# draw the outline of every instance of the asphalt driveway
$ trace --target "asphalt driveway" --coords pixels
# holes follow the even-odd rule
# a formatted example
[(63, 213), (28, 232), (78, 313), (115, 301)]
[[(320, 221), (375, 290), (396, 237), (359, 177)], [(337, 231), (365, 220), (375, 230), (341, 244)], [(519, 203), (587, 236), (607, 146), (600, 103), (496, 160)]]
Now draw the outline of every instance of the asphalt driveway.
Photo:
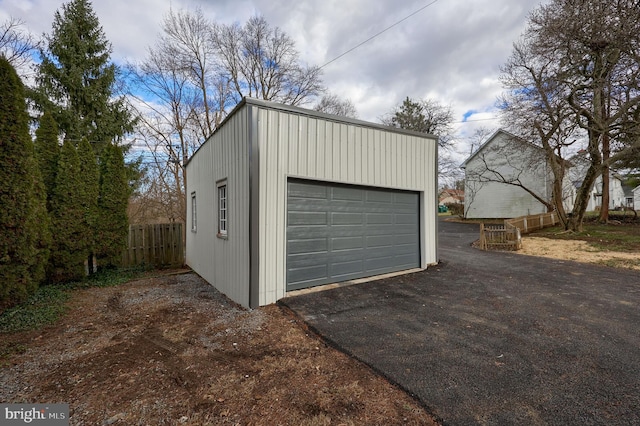
[(412, 394), (444, 424), (457, 425), (485, 424), (490, 425), (640, 425), (640, 273), (631, 271), (505, 253), (477, 251), (469, 246), (478, 237), (478, 226), (441, 222), (439, 236), (441, 264), (419, 273), (283, 299), (281, 303), (294, 311), (329, 342), (364, 362)]

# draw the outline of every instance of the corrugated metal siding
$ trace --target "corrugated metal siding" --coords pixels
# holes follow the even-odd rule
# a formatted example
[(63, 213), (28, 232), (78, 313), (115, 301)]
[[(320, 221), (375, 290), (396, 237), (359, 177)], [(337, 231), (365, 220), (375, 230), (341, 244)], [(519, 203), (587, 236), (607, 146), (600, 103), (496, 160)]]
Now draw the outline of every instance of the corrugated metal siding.
[(417, 191), (421, 191), (421, 206), (422, 268), (437, 262), (436, 179), (436, 141), (431, 139), (340, 122), (252, 105), (256, 112), (258, 121), (259, 171), (259, 258), (260, 305), (272, 303), (286, 294), (286, 205), (287, 177), (296, 177), (369, 186), (377, 186)]
[[(187, 263), (192, 269), (233, 300), (246, 306), (249, 306), (249, 247), (249, 178), (248, 135), (247, 108), (238, 110), (200, 149), (187, 164), (187, 197), (195, 190), (197, 207), (197, 232), (191, 232), (189, 222), (187, 233)], [(227, 178), (228, 206), (228, 239), (223, 239), (216, 237), (218, 212), (216, 182)], [(191, 206), (188, 202), (187, 218), (191, 217)]]

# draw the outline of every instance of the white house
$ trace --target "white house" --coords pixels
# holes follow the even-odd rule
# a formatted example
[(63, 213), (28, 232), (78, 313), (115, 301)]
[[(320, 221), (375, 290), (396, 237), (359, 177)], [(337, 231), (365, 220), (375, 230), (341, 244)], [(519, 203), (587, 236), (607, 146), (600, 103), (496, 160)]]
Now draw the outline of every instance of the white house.
[(240, 103), (186, 164), (188, 226), (186, 244), (186, 263), (197, 273), (237, 303), (251, 307), (273, 303), (293, 290), (392, 272), (424, 268), (437, 262), (437, 137), (249, 98)]
[(439, 201), (440, 204), (464, 204), (464, 191), (457, 189), (445, 188), (440, 192)]
[[(581, 151), (569, 159), (571, 166), (568, 174), (573, 184), (573, 190), (570, 197), (570, 204), (573, 204), (577, 190), (582, 184), (583, 179), (590, 164), (586, 151)], [(622, 179), (618, 175), (611, 173), (609, 180), (609, 209), (628, 206), (627, 195), (626, 197)], [(598, 176), (595, 181), (590, 193), (586, 211), (594, 211), (600, 209), (602, 202), (603, 181), (602, 176)]]
[(493, 133), (461, 166), (465, 171), (465, 218), (509, 218), (547, 212), (547, 207), (536, 196), (548, 202), (552, 199), (553, 174), (547, 163), (544, 150), (504, 130), (500, 129)]
[[(609, 180), (609, 209), (613, 209), (626, 206), (627, 203), (622, 180), (616, 174), (611, 174)], [(603, 180), (601, 175), (596, 180), (596, 181), (592, 190), (589, 204), (588, 211), (596, 210), (600, 208), (602, 204), (602, 192)]]
[(637, 210), (640, 210), (640, 185), (639, 185), (632, 190), (633, 196), (633, 208)]

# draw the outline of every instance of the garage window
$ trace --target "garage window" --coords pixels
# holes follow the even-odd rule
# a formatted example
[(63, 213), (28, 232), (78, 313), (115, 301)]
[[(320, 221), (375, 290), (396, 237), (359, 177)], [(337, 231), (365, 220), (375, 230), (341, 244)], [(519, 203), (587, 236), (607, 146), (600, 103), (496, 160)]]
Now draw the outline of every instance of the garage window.
[(217, 183), (218, 205), (218, 231), (217, 236), (225, 239), (228, 235), (228, 198), (227, 183), (226, 179)]
[(196, 200), (196, 193), (192, 191), (191, 196), (191, 230), (192, 232), (196, 232), (197, 228), (197, 221)]

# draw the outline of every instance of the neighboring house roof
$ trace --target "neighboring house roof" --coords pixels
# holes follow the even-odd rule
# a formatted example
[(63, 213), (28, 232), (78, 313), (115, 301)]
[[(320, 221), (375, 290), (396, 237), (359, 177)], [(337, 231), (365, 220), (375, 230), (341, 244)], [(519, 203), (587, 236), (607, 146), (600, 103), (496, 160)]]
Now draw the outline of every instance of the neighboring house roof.
[(462, 203), (464, 200), (464, 190), (452, 189), (446, 188), (441, 191), (439, 198), (440, 202), (448, 198), (450, 198), (454, 200), (454, 202), (458, 202)]
[(503, 129), (498, 129), (486, 139), (486, 141), (462, 163), (460, 167), (464, 169), (471, 160), (472, 160), (489, 145), (493, 142), (493, 141), (499, 134), (503, 134), (508, 137), (513, 138), (517, 140), (530, 146), (543, 151), (543, 148), (530, 142)]
[(498, 129), (493, 133), (480, 145), (478, 149), (474, 152), (461, 164), (460, 168), (466, 168), (466, 165), (482, 151), (485, 147), (491, 143), (498, 134), (502, 133), (508, 135), (508, 136), (517, 138), (518, 137), (502, 129)]
[(633, 193), (636, 193), (634, 192), (639, 191), (640, 193), (640, 185), (638, 186), (633, 189), (632, 190)]

